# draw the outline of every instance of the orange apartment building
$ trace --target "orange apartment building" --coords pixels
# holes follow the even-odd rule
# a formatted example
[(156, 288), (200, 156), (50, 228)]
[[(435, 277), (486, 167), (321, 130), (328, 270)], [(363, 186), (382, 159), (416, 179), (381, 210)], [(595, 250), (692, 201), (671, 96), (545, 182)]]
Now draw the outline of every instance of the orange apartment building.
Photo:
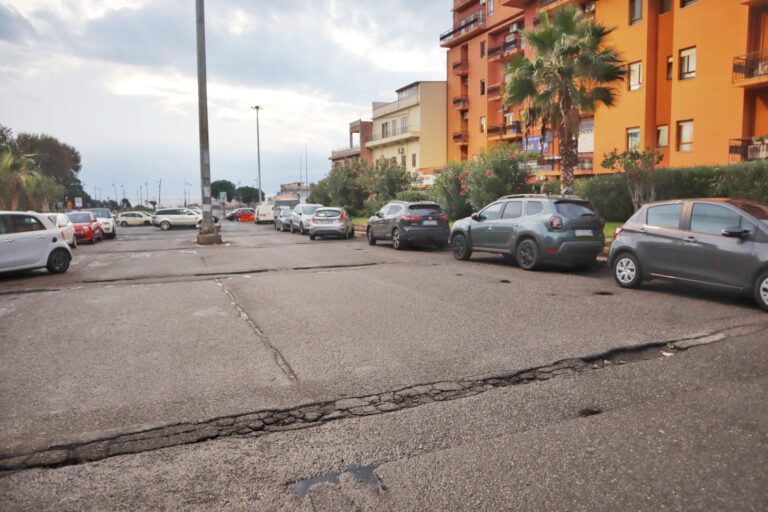
[(504, 140), (522, 145), (529, 151), (544, 152), (538, 168), (541, 177), (558, 176), (557, 140), (542, 140), (536, 133), (524, 138), (517, 109), (503, 107), (505, 65), (511, 56), (522, 51), (529, 55), (519, 30), (533, 28), (541, 12), (547, 13), (567, 3), (579, 4), (586, 14), (615, 29), (610, 40), (627, 64), (627, 78), (621, 88), (616, 108), (602, 107), (582, 119), (579, 140), (580, 165), (576, 175), (609, 172), (599, 166), (603, 155), (613, 149), (654, 148), (663, 154), (662, 166), (684, 166), (726, 163), (755, 158), (768, 158), (768, 140), (752, 140), (768, 133), (768, 0), (453, 0), (454, 27), (440, 36), (441, 46), (447, 48), (448, 92), (448, 160), (465, 160)]

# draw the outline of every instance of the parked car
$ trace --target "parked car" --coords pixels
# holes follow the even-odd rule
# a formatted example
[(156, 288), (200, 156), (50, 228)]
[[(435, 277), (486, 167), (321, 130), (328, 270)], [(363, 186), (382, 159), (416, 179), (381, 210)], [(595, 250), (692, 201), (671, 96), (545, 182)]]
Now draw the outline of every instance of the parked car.
[(82, 211), (90, 211), (96, 218), (100, 225), (103, 233), (103, 236), (112, 239), (116, 238), (116, 222), (114, 214), (108, 208), (89, 208)]
[(80, 212), (72, 212), (67, 215), (74, 225), (76, 239), (78, 243), (85, 242), (94, 244), (98, 241), (103, 240), (103, 232), (100, 224), (91, 211), (82, 211)]
[(637, 288), (647, 279), (660, 278), (683, 282), (696, 283), (752, 295), (761, 307), (768, 310), (768, 206), (751, 201), (728, 199), (687, 199), (646, 204), (618, 229), (609, 254), (609, 261), (617, 284), (624, 288)]
[(30, 212), (22, 212), (0, 211), (0, 272), (27, 270), (39, 268), (45, 268), (52, 273), (62, 273), (68, 270), (72, 257), (71, 250), (62, 236), (60, 230), (47, 215)]
[(369, 219), (366, 232), (369, 244), (374, 245), (381, 240), (391, 240), (393, 248), (400, 250), (413, 243), (429, 243), (442, 247), (448, 244), (450, 230), (447, 216), (439, 204), (427, 201), (415, 202), (391, 201)]
[(77, 239), (75, 235), (75, 230), (74, 225), (67, 215), (62, 213), (50, 213), (46, 214), (51, 221), (59, 230), (63, 239), (64, 239), (70, 248), (77, 248)]
[(251, 208), (247, 208), (240, 211), (235, 217), (235, 221), (240, 222), (249, 222), (247, 223), (255, 222), (255, 210)]
[(174, 227), (196, 227), (198, 222), (203, 216), (191, 210), (184, 208), (172, 208), (170, 209), (161, 209), (156, 211), (152, 217), (151, 221), (153, 225), (159, 227), (163, 230), (168, 230)]
[(318, 209), (309, 217), (309, 236), (310, 240), (314, 240), (318, 237), (342, 237), (348, 239), (354, 238), (354, 227), (350, 217), (344, 208), (330, 207), (323, 207)]
[(286, 207), (287, 208), (280, 208), (277, 213), (275, 217), (274, 226), (275, 224), (275, 230), (283, 231), (290, 230), (291, 226), (292, 210)]
[(534, 270), (545, 264), (577, 266), (590, 266), (596, 264), (596, 259), (604, 247), (604, 223), (589, 202), (575, 196), (552, 196), (531, 194), (505, 196), (487, 206), (470, 217), (457, 221), (452, 228), (450, 242), (454, 257), (459, 260), (468, 260), (475, 251), (502, 254), (514, 260), (523, 270)]
[(151, 216), (138, 212), (123, 212), (118, 215), (117, 222), (121, 227), (134, 226), (138, 226), (151, 225)]
[(269, 223), (273, 223), (275, 220), (275, 213), (273, 205), (261, 204), (256, 207), (254, 217), (255, 217), (254, 221), (257, 225), (263, 222)]
[(308, 233), (310, 216), (319, 208), (324, 206), (320, 204), (299, 204), (294, 207), (291, 218), (291, 224), (290, 229), (291, 233), (298, 231), (302, 235)]
[(244, 212), (253, 213), (253, 210), (249, 208), (238, 208), (229, 213), (225, 215), (225, 219), (229, 221), (238, 221), (240, 217)]

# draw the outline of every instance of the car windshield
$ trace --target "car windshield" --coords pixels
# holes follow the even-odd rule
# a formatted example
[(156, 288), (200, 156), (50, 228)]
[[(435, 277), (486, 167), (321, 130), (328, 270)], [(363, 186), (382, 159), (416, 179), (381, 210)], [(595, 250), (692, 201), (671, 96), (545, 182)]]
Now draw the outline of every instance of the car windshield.
[(313, 214), (320, 206), (303, 206), (302, 209), (302, 213), (305, 215)]
[(68, 215), (70, 219), (72, 222), (77, 223), (87, 223), (91, 221), (91, 218), (89, 214), (83, 213), (73, 213)]
[(340, 210), (318, 210), (314, 213), (316, 217), (325, 218), (335, 218), (340, 216)]
[(442, 209), (440, 205), (432, 204), (415, 204), (408, 207), (409, 212), (418, 215), (434, 215), (442, 213)]
[(289, 217), (291, 216), (291, 212), (288, 210), (282, 210), (279, 212), (279, 216), (282, 217)]
[(565, 217), (574, 218), (589, 216), (597, 216), (589, 202), (583, 201), (557, 201), (555, 205), (557, 212)]
[(90, 210), (96, 218), (111, 218), (111, 216), (109, 210), (103, 209), (93, 209), (95, 210)]

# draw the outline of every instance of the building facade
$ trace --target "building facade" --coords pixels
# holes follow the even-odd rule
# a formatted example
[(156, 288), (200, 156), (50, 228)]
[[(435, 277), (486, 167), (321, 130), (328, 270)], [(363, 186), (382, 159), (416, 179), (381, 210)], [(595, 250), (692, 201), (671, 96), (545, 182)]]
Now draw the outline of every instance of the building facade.
[(576, 175), (609, 172), (599, 166), (604, 154), (614, 149), (657, 149), (663, 154), (662, 166), (683, 166), (721, 164), (768, 154), (768, 141), (763, 145), (752, 138), (768, 135), (768, 33), (768, 0), (454, 0), (454, 26), (441, 36), (441, 45), (448, 49), (448, 124), (447, 139), (449, 160), (468, 160), (485, 148), (506, 140), (543, 154), (538, 169), (542, 177), (559, 174), (557, 139), (542, 139), (534, 133), (524, 138), (517, 109), (503, 107), (505, 65), (510, 56), (520, 52), (530, 55), (519, 30), (532, 28), (540, 15), (569, 3), (580, 5), (586, 14), (615, 29), (608, 42), (617, 48), (627, 64), (627, 80), (621, 85), (616, 108), (601, 108), (581, 121), (579, 144), (580, 165)]
[(431, 184), (435, 170), (445, 164), (447, 158), (445, 134), (447, 130), (446, 119), (446, 82), (435, 82), (424, 81), (411, 84), (396, 91), (398, 96), (397, 100), (389, 103), (374, 102), (372, 114), (372, 138), (364, 145), (370, 150), (373, 161), (382, 159), (394, 161), (409, 171), (424, 184)]
[(372, 151), (365, 145), (372, 139), (372, 133), (373, 125), (372, 121), (361, 120), (352, 121), (349, 126), (349, 145), (343, 148), (333, 150), (330, 157), (332, 165), (348, 163), (356, 159), (360, 159), (368, 162), (372, 162)]

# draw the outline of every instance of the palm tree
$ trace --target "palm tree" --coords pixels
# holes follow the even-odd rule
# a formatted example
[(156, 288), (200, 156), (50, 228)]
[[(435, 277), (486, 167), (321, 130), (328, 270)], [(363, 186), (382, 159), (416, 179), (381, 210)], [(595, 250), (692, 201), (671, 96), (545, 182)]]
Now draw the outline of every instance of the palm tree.
[(0, 152), (0, 190), (4, 192), (0, 196), (0, 201), (5, 203), (4, 207), (14, 210), (18, 209), (21, 203), (21, 198), (25, 199), (28, 208), (32, 201), (33, 192), (36, 187), (39, 177), (37, 173), (33, 170), (34, 162), (28, 155), (24, 155), (17, 157), (13, 155), (10, 151)]
[(616, 102), (618, 85), (626, 73), (624, 64), (615, 48), (608, 45), (606, 41), (613, 29), (586, 17), (577, 6), (569, 5), (554, 12), (551, 22), (547, 14), (541, 14), (539, 26), (523, 33), (528, 44), (536, 53), (531, 59), (517, 54), (507, 66), (508, 79), (505, 89), (505, 106), (520, 105), (522, 119), (527, 133), (538, 124), (543, 138), (552, 125), (560, 140), (561, 194), (573, 194), (573, 173), (578, 164), (578, 136), (581, 114), (593, 112), (598, 105), (613, 106)]

